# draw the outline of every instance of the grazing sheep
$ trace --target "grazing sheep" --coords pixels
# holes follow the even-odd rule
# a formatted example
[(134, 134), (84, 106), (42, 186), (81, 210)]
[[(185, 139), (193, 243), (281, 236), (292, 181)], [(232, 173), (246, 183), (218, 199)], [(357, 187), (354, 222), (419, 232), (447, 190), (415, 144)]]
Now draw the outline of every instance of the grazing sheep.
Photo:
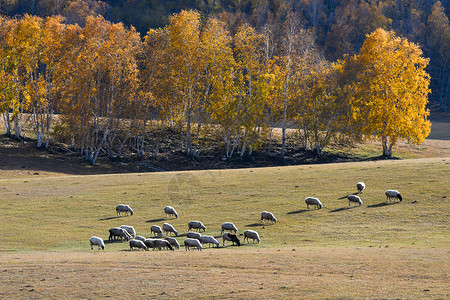
[(236, 242), (237, 246), (240, 246), (240, 241), (237, 236), (236, 234), (229, 233), (225, 233), (222, 235), (223, 241), (223, 246), (225, 246), (225, 241), (232, 241), (233, 246)]
[(163, 232), (166, 232), (164, 233), (169, 234), (169, 232), (173, 232), (177, 237), (178, 233), (171, 224), (167, 223), (163, 223), (163, 227), (162, 228)]
[(397, 198), (399, 201), (400, 202), (402, 201), (402, 197), (398, 191), (396, 190), (387, 190), (385, 193), (385, 194), (387, 198), (387, 200), (392, 201), (393, 201), (392, 198)]
[(249, 243), (249, 238), (251, 238), (253, 239), (253, 243), (254, 243), (256, 239), (258, 243), (259, 244), (261, 240), (257, 232), (252, 230), (245, 230), (244, 233), (244, 243), (246, 238), (248, 243)]
[(120, 237), (121, 242), (124, 238), (127, 242), (128, 241), (131, 239), (131, 236), (125, 229), (117, 227), (114, 227), (109, 230), (110, 235), (108, 239), (109, 240), (116, 240), (117, 237)]
[(163, 236), (163, 234), (160, 226), (154, 225), (152, 225), (150, 229), (151, 229), (151, 234), (154, 234), (155, 236), (158, 235), (159, 237)]
[(170, 243), (166, 240), (159, 239), (155, 239), (154, 244), (154, 249), (157, 248), (159, 250), (165, 249), (169, 249), (173, 251), (175, 251), (174, 250)]
[(165, 239), (169, 242), (172, 247), (176, 249), (180, 249), (180, 245), (176, 239), (171, 237), (165, 237)]
[(144, 242), (146, 238), (142, 236), (137, 235), (135, 238), (137, 240), (142, 240), (140, 241)]
[(175, 218), (178, 218), (178, 215), (174, 208), (170, 206), (166, 206), (165, 208), (164, 206), (164, 211), (166, 215), (166, 218), (169, 218), (171, 216), (175, 216)]
[(119, 227), (122, 228), (126, 230), (133, 238), (137, 235), (136, 234), (135, 229), (131, 226), (123, 225)]
[(97, 245), (99, 250), (102, 249), (103, 251), (105, 247), (103, 239), (95, 236), (93, 236), (88, 240), (90, 241), (91, 249), (92, 251), (94, 245)]
[(199, 240), (202, 235), (200, 233), (196, 232), (188, 232), (187, 234), (187, 238), (199, 239), (197, 240)]
[(190, 238), (187, 238), (184, 242), (185, 247), (186, 251), (190, 250), (191, 247), (197, 248), (200, 251), (202, 251), (203, 248), (199, 240)]
[(261, 214), (261, 219), (263, 222), (264, 224), (265, 220), (267, 220), (272, 222), (272, 224), (273, 224), (277, 222), (277, 220), (271, 212), (263, 211)]
[(204, 232), (206, 229), (206, 227), (201, 223), (203, 222), (197, 221), (190, 221), (188, 224), (188, 231), (190, 231), (192, 229), (197, 229), (199, 232), (202, 228)]
[(309, 210), (309, 205), (314, 205), (315, 208), (321, 209), (322, 208), (322, 204), (318, 198), (311, 197), (307, 197), (305, 200), (306, 205), (307, 203), (307, 207)]
[(130, 206), (122, 204), (120, 204), (116, 206), (116, 210), (117, 216), (121, 216), (121, 213), (124, 212), (125, 214), (125, 216), (127, 216), (129, 212), (132, 216), (134, 214), (133, 210), (130, 207)]
[(148, 251), (148, 247), (144, 244), (145, 243), (139, 240), (133, 239), (131, 239), (129, 245), (130, 243), (130, 249), (132, 252), (133, 248), (142, 249), (146, 251)]
[(146, 238), (144, 242), (145, 245), (149, 248), (153, 248), (154, 251), (154, 243), (156, 239), (148, 238)]
[(356, 207), (356, 204), (359, 204), (360, 207), (363, 203), (359, 196), (353, 195), (348, 195), (348, 197), (347, 197), (349, 201), (349, 206), (351, 206), (351, 202), (355, 202), (356, 203), (355, 205)]
[(358, 182), (357, 185), (356, 185), (359, 192), (359, 193), (363, 193), (364, 189), (365, 189), (365, 185), (364, 182)]
[(232, 223), (228, 222), (221, 224), (221, 233), (222, 235), (225, 230), (232, 231), (234, 231), (236, 233), (238, 230), (236, 226)]
[(218, 246), (219, 248), (219, 242), (212, 236), (208, 236), (202, 235), (199, 240), (202, 244), (208, 243), (209, 248), (211, 244), (215, 244), (217, 248)]

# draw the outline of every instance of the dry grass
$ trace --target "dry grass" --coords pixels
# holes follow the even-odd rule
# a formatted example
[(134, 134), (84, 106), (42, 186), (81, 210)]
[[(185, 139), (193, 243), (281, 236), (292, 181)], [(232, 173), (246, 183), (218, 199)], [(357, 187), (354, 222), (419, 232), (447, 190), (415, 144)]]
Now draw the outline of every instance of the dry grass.
[(63, 298), (82, 299), (108, 298), (185, 299), (203, 298), (268, 299), (347, 299), (351, 298), (390, 299), (444, 299), (449, 297), (448, 282), (448, 251), (443, 249), (381, 248), (327, 248), (303, 247), (271, 249), (258, 249), (252, 246), (247, 246), (240, 249), (193, 252), (178, 251), (174, 253), (150, 252), (120, 252), (112, 253), (95, 251), (89, 252), (32, 252), (24, 254), (0, 254), (0, 270), (2, 277), (0, 284), (0, 297), (7, 299), (59, 299)]

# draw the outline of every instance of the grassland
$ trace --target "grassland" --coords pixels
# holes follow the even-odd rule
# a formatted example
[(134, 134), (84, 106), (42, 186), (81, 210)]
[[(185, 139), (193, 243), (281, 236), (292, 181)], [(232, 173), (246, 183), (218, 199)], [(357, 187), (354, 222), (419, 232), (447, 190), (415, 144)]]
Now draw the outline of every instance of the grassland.
[[(0, 298), (94, 298), (98, 296), (159, 298), (214, 298), (427, 298), (445, 299), (449, 297), (449, 205), (450, 187), (449, 183), (450, 157), (418, 159), (230, 170), (76, 176), (35, 176), (0, 179), (0, 191), (3, 233), (0, 240)], [(246, 229), (258, 230), (262, 240), (261, 244), (209, 249), (199, 252), (130, 252), (127, 243), (107, 243), (105, 252), (91, 251), (87, 240), (94, 234), (107, 240), (109, 228), (125, 224), (134, 226), (139, 235), (150, 236), (150, 225), (166, 222), (163, 210), (164, 205), (173, 205), (180, 214), (180, 218), (168, 221), (182, 234), (178, 241), (183, 242), (188, 220), (201, 220), (207, 227), (206, 234), (219, 236), (221, 222), (233, 221), (242, 233)], [(343, 197), (356, 191), (356, 181), (364, 180), (367, 187), (361, 196), (364, 203), (361, 207), (348, 208), (348, 202)], [(401, 191), (405, 201), (387, 205), (383, 191), (389, 188)], [(136, 211), (133, 216), (117, 218), (114, 208), (119, 202), (128, 204)], [(320, 210), (307, 210), (303, 200), (307, 196), (317, 196), (325, 206)], [(278, 219), (277, 225), (260, 224), (259, 215), (262, 210), (272, 211)]]

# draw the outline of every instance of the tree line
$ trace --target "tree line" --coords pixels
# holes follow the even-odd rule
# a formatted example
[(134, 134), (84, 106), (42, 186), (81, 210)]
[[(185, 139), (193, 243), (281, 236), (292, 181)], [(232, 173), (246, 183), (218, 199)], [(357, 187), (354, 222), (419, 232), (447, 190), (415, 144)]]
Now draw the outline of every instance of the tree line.
[(107, 20), (116, 23), (121, 22), (127, 26), (134, 26), (143, 37), (150, 28), (161, 28), (169, 24), (169, 18), (182, 10), (196, 10), (205, 18), (213, 15), (226, 23), (233, 36), (243, 23), (249, 24), (259, 32), (267, 25), (273, 27), (277, 35), (281, 35), (282, 26), (288, 14), (293, 13), (304, 28), (313, 31), (317, 45), (327, 60), (334, 61), (342, 58), (346, 54), (352, 55), (358, 53), (367, 35), (378, 28), (393, 30), (399, 35), (421, 46), (426, 57), (431, 59), (426, 71), (431, 75), (430, 85), (431, 91), (430, 100), (439, 105), (441, 110), (445, 112), (450, 94), (450, 72), (449, 68), (450, 44), (450, 28), (448, 19), (450, 15), (450, 0), (273, 0), (242, 0), (238, 1), (222, 0), (102, 0), (9, 0), (0, 2), (0, 14), (7, 16), (23, 15), (26, 13), (43, 17), (54, 15), (62, 15), (69, 24), (77, 23), (82, 27), (88, 15), (94, 16), (101, 15)]
[(48, 147), (50, 140), (63, 141), (78, 149), (87, 162), (95, 163), (101, 151), (120, 158), (127, 150), (144, 156), (146, 135), (153, 122), (176, 129), (183, 134), (181, 149), (193, 159), (204, 146), (203, 134), (213, 131), (220, 150), (227, 159), (249, 155), (271, 136), (274, 127), (280, 127), (282, 134), (280, 158), (285, 156), (286, 131), (288, 127), (297, 129), (300, 146), (319, 155), (326, 145), (338, 141), (352, 142), (368, 138), (380, 139), (385, 156), (392, 157), (392, 148), (399, 139), (406, 139), (413, 143), (421, 143), (430, 131), (427, 108), (430, 78), (425, 69), (429, 62), (418, 45), (381, 28), (367, 35), (359, 53), (346, 56), (334, 62), (327, 61), (316, 43), (315, 31), (304, 28), (295, 13), (289, 13), (279, 30), (267, 24), (259, 31), (245, 22), (233, 33), (225, 22), (216, 17), (203, 18), (197, 11), (182, 11), (171, 16), (167, 27), (149, 30), (143, 39), (133, 27), (127, 28), (121, 23), (112, 23), (99, 16), (88, 16), (83, 27), (76, 24), (65, 24), (60, 16), (42, 18), (28, 14), (20, 18), (0, 18), (0, 108), (8, 134), (20, 139), (24, 112), (32, 114), (38, 147)]

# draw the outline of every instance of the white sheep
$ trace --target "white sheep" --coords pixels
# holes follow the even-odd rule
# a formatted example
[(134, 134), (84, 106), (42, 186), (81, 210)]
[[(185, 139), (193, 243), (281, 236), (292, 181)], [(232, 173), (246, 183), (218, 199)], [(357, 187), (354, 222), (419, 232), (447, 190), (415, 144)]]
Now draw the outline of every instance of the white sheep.
[(174, 250), (169, 241), (160, 239), (155, 239), (153, 243), (154, 246), (153, 249), (157, 248), (159, 250), (166, 249), (166, 248), (171, 250), (174, 251)]
[(156, 236), (158, 235), (160, 238), (163, 234), (160, 226), (156, 225), (152, 225), (150, 228), (151, 230), (151, 234), (154, 234)]
[(117, 227), (114, 227), (109, 230), (110, 235), (108, 239), (109, 240), (114, 240), (118, 237), (120, 237), (121, 241), (124, 239), (128, 242), (131, 238), (131, 236), (125, 229)]
[(249, 243), (249, 238), (251, 238), (253, 239), (253, 243), (254, 243), (256, 239), (258, 243), (259, 244), (261, 240), (257, 232), (252, 230), (245, 230), (244, 233), (244, 243), (246, 238), (248, 243)]
[(364, 182), (358, 182), (357, 185), (356, 185), (359, 192), (359, 193), (363, 193), (364, 189), (365, 189), (365, 185)]
[(93, 236), (88, 240), (90, 241), (91, 249), (92, 251), (94, 245), (97, 245), (99, 250), (102, 249), (103, 251), (105, 247), (103, 239), (99, 237)]
[(199, 240), (190, 238), (187, 238), (184, 242), (185, 247), (186, 251), (190, 250), (191, 247), (197, 248), (200, 251), (202, 251), (203, 248)]
[(180, 249), (180, 245), (176, 239), (172, 237), (165, 237), (165, 239), (169, 242), (172, 247), (176, 249)]
[(135, 229), (131, 226), (126, 225), (122, 225), (119, 227), (125, 229), (134, 239), (136, 236), (136, 234)]
[(178, 233), (171, 224), (167, 223), (163, 223), (162, 229), (167, 235), (169, 232), (173, 232), (177, 237)]
[(387, 190), (385, 193), (385, 194), (387, 198), (387, 200), (391, 201), (393, 197), (394, 198), (395, 198), (399, 200), (400, 203), (402, 201), (402, 197), (398, 191), (396, 190)]
[(277, 220), (272, 213), (267, 211), (263, 211), (261, 214), (261, 219), (263, 222), (264, 224), (265, 220), (271, 221), (272, 223), (273, 224), (277, 222)]
[(351, 206), (351, 202), (353, 202), (356, 204), (354, 205), (359, 204), (360, 207), (363, 203), (359, 196), (353, 195), (348, 195), (347, 197), (349, 201), (349, 206)]
[(240, 241), (236, 234), (228, 233), (223, 233), (222, 237), (223, 239), (223, 246), (225, 246), (225, 241), (232, 241), (233, 246), (236, 242), (237, 246), (240, 246)]
[(322, 204), (318, 198), (312, 197), (307, 197), (306, 199), (305, 197), (305, 202), (307, 205), (308, 210), (310, 205), (314, 205), (314, 207), (320, 209), (322, 208)]
[(156, 239), (148, 238), (147, 237), (144, 241), (144, 244), (149, 248), (153, 248), (154, 251), (154, 243)]
[(188, 232), (186, 236), (188, 237), (186, 238), (190, 238), (197, 239), (199, 240), (202, 235), (200, 233), (196, 232)]
[(164, 211), (166, 215), (166, 219), (167, 218), (173, 215), (174, 216), (176, 217), (174, 218), (178, 218), (178, 215), (174, 208), (170, 206), (166, 206), (165, 208), (164, 206)]
[(226, 222), (221, 225), (221, 233), (222, 235), (225, 230), (232, 231), (234, 231), (236, 233), (238, 230), (236, 226), (232, 223), (230, 222)]
[(210, 244), (215, 244), (217, 248), (218, 246), (219, 248), (219, 243), (213, 236), (209, 236), (204, 235), (200, 236), (199, 241), (203, 244), (207, 243), (210, 248)]
[(124, 212), (125, 214), (125, 216), (127, 216), (129, 212), (132, 216), (134, 213), (130, 206), (122, 204), (120, 204), (116, 206), (116, 210), (117, 216), (121, 216), (121, 213)]
[(139, 240), (133, 239), (131, 239), (129, 245), (130, 243), (130, 249), (132, 252), (133, 248), (142, 249), (146, 251), (148, 251), (148, 247), (144, 244), (145, 243)]
[(191, 221), (189, 222), (188, 223), (188, 231), (190, 231), (192, 229), (197, 229), (199, 232), (202, 228), (204, 232), (206, 229), (206, 227), (201, 223), (203, 222), (197, 221)]
[(140, 241), (144, 242), (146, 238), (142, 236), (139, 235), (135, 236), (136, 241), (137, 240), (141, 240)]

